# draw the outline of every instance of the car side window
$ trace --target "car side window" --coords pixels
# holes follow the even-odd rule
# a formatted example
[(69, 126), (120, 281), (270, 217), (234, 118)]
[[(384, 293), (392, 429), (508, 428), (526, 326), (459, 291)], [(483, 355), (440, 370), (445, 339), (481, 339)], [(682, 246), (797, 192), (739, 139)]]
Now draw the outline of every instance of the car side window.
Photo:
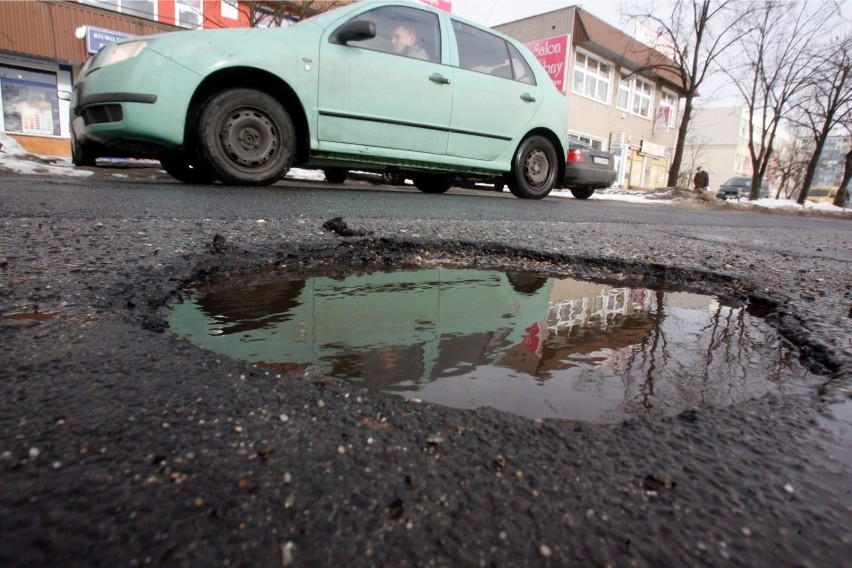
[(388, 6), (368, 11), (355, 17), (350, 21), (372, 21), (376, 28), (376, 37), (364, 40), (347, 42), (349, 46), (388, 53), (411, 58), (435, 62), (441, 62), (441, 41), (439, 20), (436, 14), (410, 7)]
[(515, 80), (532, 85), (536, 85), (534, 73), (532, 69), (527, 61), (515, 46), (507, 42), (511, 58), (513, 74)]
[(457, 42), (459, 53), (459, 64), (461, 68), (507, 79), (511, 79), (534, 85), (535, 81), (532, 70), (519, 51), (513, 46), (501, 38), (472, 26), (453, 20), (453, 28)]

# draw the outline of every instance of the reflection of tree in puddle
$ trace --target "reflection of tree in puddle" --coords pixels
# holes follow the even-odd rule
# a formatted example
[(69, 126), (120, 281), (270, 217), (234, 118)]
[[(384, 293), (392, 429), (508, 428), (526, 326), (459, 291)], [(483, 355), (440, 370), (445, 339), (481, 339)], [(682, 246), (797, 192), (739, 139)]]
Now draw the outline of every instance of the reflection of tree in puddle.
[(711, 297), (607, 286), (564, 279), (545, 279), (540, 276), (451, 269), (433, 269), (424, 271), (380, 273), (335, 279), (277, 282), (209, 294), (197, 300), (197, 307), (176, 308), (172, 328), (206, 347), (278, 369), (310, 369), (372, 389), (415, 396), (438, 403), (465, 408), (487, 405), (529, 416), (549, 416), (612, 422), (636, 414), (668, 415), (693, 407), (720, 406), (785, 389), (803, 372), (769, 327), (761, 326), (743, 309), (720, 306)]

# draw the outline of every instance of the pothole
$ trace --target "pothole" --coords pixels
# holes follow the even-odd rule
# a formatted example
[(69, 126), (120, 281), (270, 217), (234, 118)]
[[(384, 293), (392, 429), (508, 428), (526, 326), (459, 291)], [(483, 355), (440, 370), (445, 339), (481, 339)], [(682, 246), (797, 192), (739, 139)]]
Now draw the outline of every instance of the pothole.
[(747, 307), (725, 306), (712, 296), (613, 285), (526, 273), (435, 267), (294, 278), (281, 273), (216, 279), (194, 287), (189, 298), (173, 307), (168, 320), (173, 332), (206, 349), (284, 372), (329, 376), (370, 389), (463, 409), (487, 406), (529, 417), (612, 423), (640, 415), (669, 416), (694, 408), (722, 407), (768, 394), (802, 392), (819, 381), (798, 362), (796, 352), (756, 313)]

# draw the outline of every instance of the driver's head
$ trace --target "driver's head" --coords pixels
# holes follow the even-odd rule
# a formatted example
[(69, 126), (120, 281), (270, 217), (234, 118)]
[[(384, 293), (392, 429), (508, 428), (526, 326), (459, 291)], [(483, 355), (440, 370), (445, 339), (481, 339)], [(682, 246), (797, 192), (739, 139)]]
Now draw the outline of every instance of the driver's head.
[(405, 25), (399, 25), (394, 30), (392, 38), (392, 44), (394, 52), (398, 54), (403, 54), (405, 51), (416, 43), (416, 37), (411, 28)]

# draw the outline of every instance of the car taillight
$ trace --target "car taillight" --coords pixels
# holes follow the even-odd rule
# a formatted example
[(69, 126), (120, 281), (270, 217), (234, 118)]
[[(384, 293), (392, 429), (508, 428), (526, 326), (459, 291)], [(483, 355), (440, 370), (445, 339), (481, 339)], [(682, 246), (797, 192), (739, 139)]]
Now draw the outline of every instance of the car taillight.
[(582, 163), (586, 161), (581, 151), (576, 149), (568, 151), (567, 158), (567, 162)]

